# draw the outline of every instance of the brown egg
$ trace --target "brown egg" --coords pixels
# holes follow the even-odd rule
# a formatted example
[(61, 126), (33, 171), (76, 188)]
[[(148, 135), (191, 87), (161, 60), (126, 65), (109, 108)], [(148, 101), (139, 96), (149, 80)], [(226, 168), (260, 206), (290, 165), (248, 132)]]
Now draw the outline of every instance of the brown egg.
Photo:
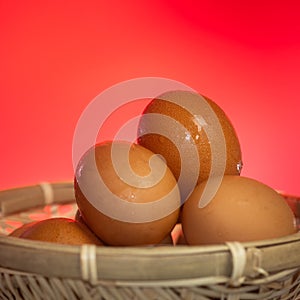
[(182, 225), (185, 238), (188, 244), (193, 245), (214, 244), (223, 243), (229, 241), (237, 241), (242, 242), (282, 237), (297, 232), (295, 218), (290, 208), (282, 196), (278, 194), (275, 190), (253, 179), (239, 176), (231, 176), (229, 175), (224, 177), (220, 186), (212, 200), (203, 208), (198, 207), (199, 201), (206, 185), (206, 182), (201, 183), (195, 190), (183, 206), (182, 217)]
[(173, 245), (173, 240), (171, 234), (169, 234), (159, 243), (158, 244), (159, 246), (166, 245)]
[(20, 238), (50, 242), (63, 244), (78, 245), (85, 244), (89, 244), (102, 245), (101, 241), (83, 224), (68, 218), (52, 218), (37, 222), (31, 226), (28, 227), (23, 233), (19, 235)]
[(31, 221), (33, 222), (26, 223), (20, 227), (15, 229), (15, 230), (10, 233), (9, 236), (18, 237), (30, 227), (37, 223), (37, 221)]
[(149, 150), (139, 145), (118, 141), (113, 142), (109, 141), (97, 145), (88, 150), (83, 156), (76, 169), (74, 184), (76, 201), (83, 219), (92, 231), (106, 244), (119, 246), (124, 245), (146, 245), (159, 243), (172, 229), (178, 217), (180, 204), (180, 195), (176, 180), (164, 161), (158, 156)]
[[(75, 215), (75, 221), (81, 223), (86, 227), (88, 227), (88, 226), (82, 217), (80, 212), (79, 209), (78, 209)], [(101, 242), (103, 244), (104, 244), (102, 240)], [(97, 238), (100, 240), (98, 237)]]
[(74, 217), (75, 221), (80, 222), (85, 224), (84, 220), (83, 219), (79, 210), (79, 209), (76, 211), (75, 218)]
[[(195, 185), (207, 179), (211, 171), (221, 174), (239, 175), (242, 167), (242, 161), (240, 145), (237, 135), (230, 121), (221, 108), (216, 103), (209, 99), (193, 92), (185, 91), (172, 91), (164, 94), (151, 101), (144, 111), (138, 129), (138, 143), (156, 153), (161, 154), (165, 158), (170, 169), (178, 180), (181, 173), (183, 177), (179, 185), (183, 198), (190, 193)], [(190, 182), (195, 175), (195, 184), (190, 188), (186, 188)], [(212, 167), (213, 158), (216, 164)], [(212, 146), (216, 149), (212, 153)], [(200, 169), (196, 171), (196, 166)], [(196, 158), (198, 153), (199, 159)], [(149, 114), (153, 114), (152, 118)], [(222, 158), (224, 162), (222, 165)], [(194, 171), (196, 174), (192, 175)]]

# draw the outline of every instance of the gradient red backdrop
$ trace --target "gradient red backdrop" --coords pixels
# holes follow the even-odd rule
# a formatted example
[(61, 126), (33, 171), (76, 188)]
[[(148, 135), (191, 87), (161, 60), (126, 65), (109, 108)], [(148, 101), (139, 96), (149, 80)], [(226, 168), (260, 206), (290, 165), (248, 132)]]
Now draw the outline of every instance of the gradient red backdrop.
[(300, 74), (300, 2), (291, 0), (281, 1), (201, 1), (189, 0), (115, 1), (82, 0), (78, 1), (39, 1), (35, 0), (21, 1), (0, 1), (0, 90), (1, 166), (0, 189), (46, 181), (58, 181), (73, 178), (72, 156), (72, 139), (76, 123), (86, 105), (100, 92), (118, 82), (138, 77), (154, 76), (169, 78), (183, 82), (216, 101), (223, 108), (234, 124), (242, 145), (244, 165), (243, 174), (257, 179), (277, 189), (300, 196), (300, 138), (299, 106)]

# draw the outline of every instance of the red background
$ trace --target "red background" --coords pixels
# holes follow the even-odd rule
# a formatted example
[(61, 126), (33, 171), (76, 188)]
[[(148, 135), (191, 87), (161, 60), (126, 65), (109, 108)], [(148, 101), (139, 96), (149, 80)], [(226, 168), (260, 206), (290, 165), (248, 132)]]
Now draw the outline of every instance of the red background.
[(79, 1), (13, 1), (0, 0), (0, 97), (1, 101), (0, 120), (1, 132), (0, 189), (46, 181), (70, 180), (73, 176), (72, 157), (72, 140), (75, 126), (84, 108), (100, 92), (118, 82), (138, 77), (155, 76), (168, 78), (183, 82), (214, 100), (223, 108), (234, 124), (242, 145), (244, 165), (243, 175), (255, 178), (275, 188), (300, 196), (300, 143), (299, 139), (300, 125), (299, 118), (300, 22), (300, 1), (282, 1), (223, 1), (219, 0), (207, 1), (186, 0), (116, 1), (83, 0)]

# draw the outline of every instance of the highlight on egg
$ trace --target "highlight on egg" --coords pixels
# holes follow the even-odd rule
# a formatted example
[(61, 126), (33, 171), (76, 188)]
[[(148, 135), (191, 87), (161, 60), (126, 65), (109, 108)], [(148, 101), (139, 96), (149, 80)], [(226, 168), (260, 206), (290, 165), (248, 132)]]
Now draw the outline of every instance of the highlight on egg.
[(158, 244), (171, 232), (178, 218), (180, 205), (180, 194), (176, 179), (162, 158), (140, 145), (123, 141), (106, 141), (98, 144), (90, 148), (83, 156), (76, 169), (74, 183), (76, 201), (83, 220), (94, 233), (107, 245), (122, 246), (128, 246)]

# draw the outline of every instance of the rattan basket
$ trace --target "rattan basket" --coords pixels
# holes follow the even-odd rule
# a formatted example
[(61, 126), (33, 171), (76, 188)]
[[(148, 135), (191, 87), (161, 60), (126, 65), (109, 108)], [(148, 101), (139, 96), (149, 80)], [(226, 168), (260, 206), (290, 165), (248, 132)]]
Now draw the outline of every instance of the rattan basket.
[(33, 186), (8, 190), (0, 192), (1, 217), (0, 254), (0, 299), (131, 299), (197, 299), (201, 300), (212, 299), (300, 299), (300, 233), (282, 238), (248, 243), (237, 243), (233, 242), (222, 245), (202, 246), (119, 247), (99, 247), (92, 245), (72, 246), (32, 241), (6, 236), (10, 231), (24, 223), (37, 219), (58, 216), (74, 217), (77, 208), (74, 199), (72, 182), (49, 184), (45, 183)]

